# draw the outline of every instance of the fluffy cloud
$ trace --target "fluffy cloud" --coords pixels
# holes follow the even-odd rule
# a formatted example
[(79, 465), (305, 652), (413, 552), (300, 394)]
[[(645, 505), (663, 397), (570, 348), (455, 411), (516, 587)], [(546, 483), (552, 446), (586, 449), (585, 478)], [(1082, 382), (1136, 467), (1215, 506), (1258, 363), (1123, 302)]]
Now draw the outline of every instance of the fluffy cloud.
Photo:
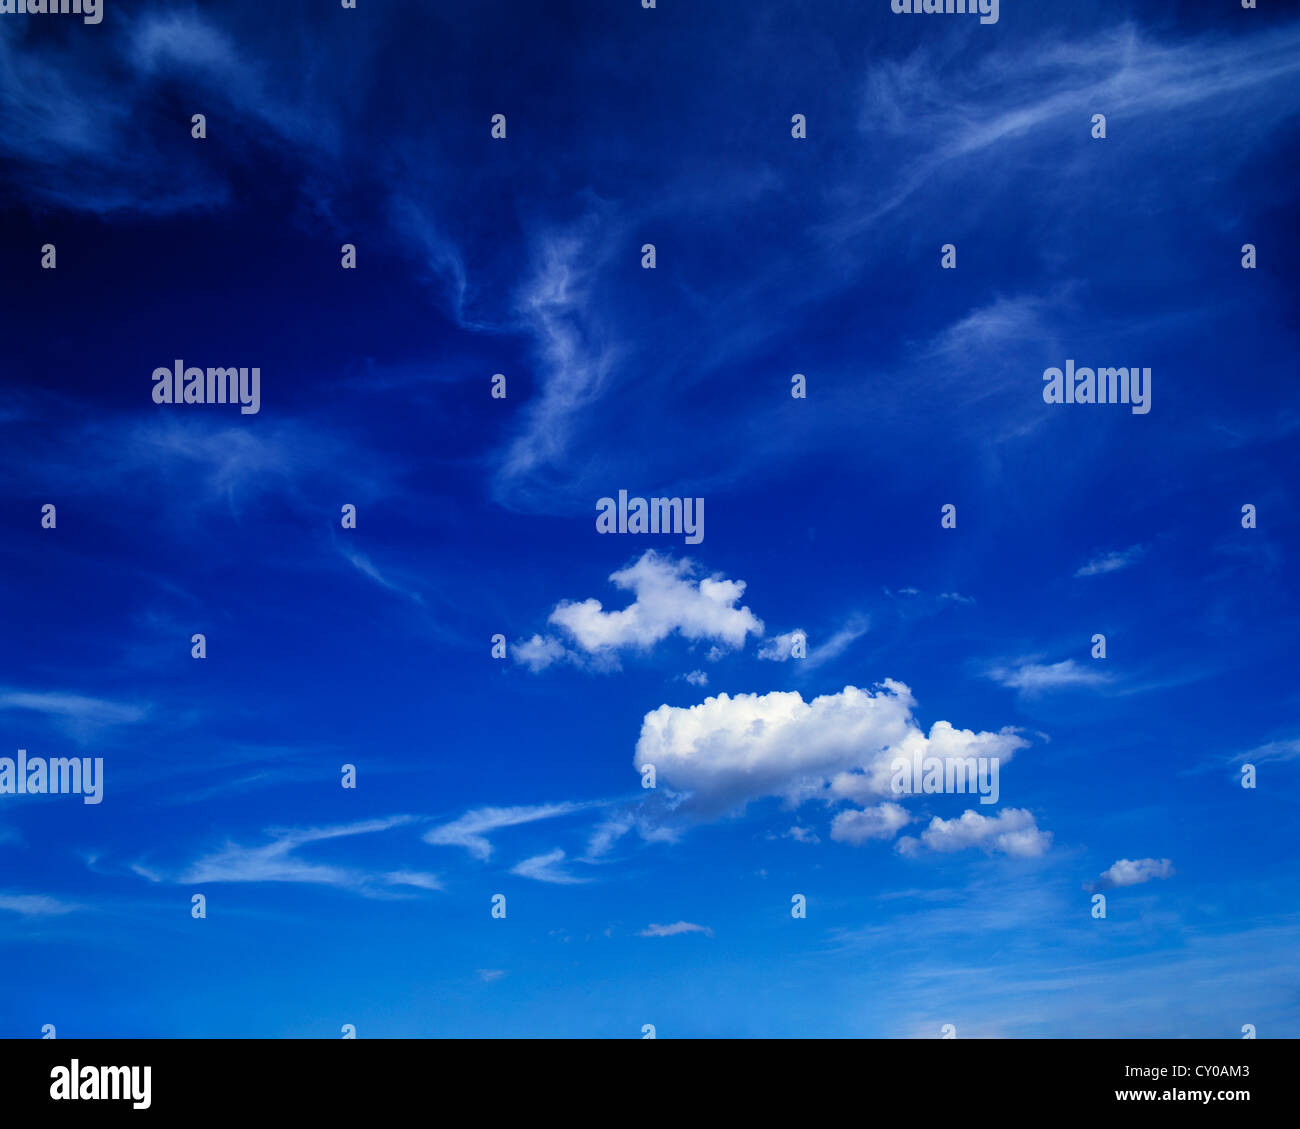
[(513, 647), (513, 657), (516, 662), (528, 667), (532, 672), (536, 673), (556, 663), (575, 657), (559, 640), (551, 636), (544, 637), (535, 633), (530, 639), (516, 642)]
[(697, 567), (689, 558), (674, 562), (648, 549), (635, 563), (609, 576), (615, 587), (634, 593), (633, 603), (618, 611), (606, 611), (594, 597), (580, 602), (561, 602), (548, 619), (566, 632), (578, 647), (587, 652), (630, 647), (647, 648), (676, 632), (689, 640), (710, 640), (739, 650), (749, 634), (762, 635), (763, 625), (747, 607), (735, 607), (745, 591), (745, 582), (715, 576), (692, 580)]
[(1005, 761), (1028, 743), (1009, 728), (997, 733), (958, 730), (946, 721), (936, 722), (927, 737), (912, 717), (915, 701), (907, 685), (888, 679), (872, 692), (851, 686), (806, 702), (798, 692), (728, 695), (724, 693), (689, 707), (661, 706), (645, 715), (634, 758), (637, 769), (653, 763), (660, 783), (686, 795), (677, 810), (700, 817), (714, 816), (764, 797), (779, 797), (794, 805), (815, 796), (829, 802), (892, 797), (893, 757), (915, 752), (937, 757), (996, 756)]
[[(610, 575), (611, 583), (633, 594), (633, 601), (622, 609), (606, 611), (599, 600), (561, 601), (547, 619), (566, 636), (536, 635), (513, 644), (513, 659), (535, 672), (565, 661), (596, 669), (617, 669), (619, 651), (630, 649), (646, 650), (675, 633), (688, 640), (713, 642), (707, 657), (713, 662), (723, 654), (718, 645), (733, 650), (742, 648), (749, 635), (762, 636), (764, 624), (746, 607), (736, 605), (745, 592), (745, 582), (714, 576), (696, 578), (697, 566), (690, 558), (674, 561), (648, 549), (635, 563)], [(701, 685), (704, 675), (697, 671), (686, 677)]]
[(964, 761), (970, 758), (996, 759), (999, 763), (1009, 761), (1018, 750), (1028, 747), (1029, 742), (1010, 726), (996, 732), (957, 729), (949, 721), (941, 720), (933, 724), (928, 735), (913, 725), (905, 735), (891, 746), (887, 756), (877, 757), (866, 770), (838, 773), (830, 781), (830, 791), (835, 797), (865, 804), (877, 797), (892, 793), (893, 763), (898, 756), (913, 762), (927, 758), (939, 758), (945, 770), (949, 761)]
[(1102, 891), (1141, 884), (1154, 879), (1165, 879), (1173, 875), (1174, 871), (1171, 860), (1146, 858), (1138, 860), (1120, 859), (1100, 875), (1097, 881), (1085, 884), (1085, 890), (1092, 892)]
[(757, 657), (764, 660), (780, 662), (784, 662), (793, 657), (793, 652), (796, 641), (803, 640), (806, 650), (806, 633), (799, 629), (775, 636), (767, 640), (758, 650)]
[(915, 856), (924, 849), (947, 854), (976, 847), (988, 853), (1000, 852), (1016, 857), (1028, 858), (1040, 856), (1050, 848), (1052, 833), (1038, 829), (1034, 816), (1025, 809), (1007, 808), (992, 817), (985, 817), (969, 809), (959, 818), (947, 821), (935, 816), (920, 838), (906, 837), (899, 840), (897, 848), (902, 855)]
[(837, 814), (832, 822), (831, 839), (853, 845), (860, 845), (871, 840), (886, 840), (892, 838), (900, 828), (910, 822), (911, 818), (899, 804), (887, 802), (865, 810), (846, 810)]

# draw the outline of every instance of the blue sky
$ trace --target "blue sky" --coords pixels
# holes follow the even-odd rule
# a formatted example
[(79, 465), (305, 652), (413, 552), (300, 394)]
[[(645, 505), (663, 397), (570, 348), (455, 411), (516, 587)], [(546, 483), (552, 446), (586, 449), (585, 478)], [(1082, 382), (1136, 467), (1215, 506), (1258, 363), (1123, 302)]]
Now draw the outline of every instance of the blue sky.
[[(559, 3), (158, 4), (105, 1), (104, 19), (0, 16), (0, 296), (6, 351), (0, 416), (1, 756), (104, 758), (104, 797), (0, 795), (0, 1033), (99, 1036), (416, 1036), (788, 1036), (1172, 1036), (1300, 1035), (1296, 633), (1296, 198), (1300, 25), (1293, 13), (1184, 3), (1004, 4), (998, 21), (893, 15), (887, 2)], [(1001, 796), (893, 795), (881, 774), (898, 748), (998, 756)], [(261, 409), (154, 403), (151, 373), (175, 363), (260, 368)], [(1044, 403), (1043, 372), (1066, 364), (1151, 368), (1151, 410)], [(596, 502), (616, 494), (704, 499), (704, 537), (597, 533)]]

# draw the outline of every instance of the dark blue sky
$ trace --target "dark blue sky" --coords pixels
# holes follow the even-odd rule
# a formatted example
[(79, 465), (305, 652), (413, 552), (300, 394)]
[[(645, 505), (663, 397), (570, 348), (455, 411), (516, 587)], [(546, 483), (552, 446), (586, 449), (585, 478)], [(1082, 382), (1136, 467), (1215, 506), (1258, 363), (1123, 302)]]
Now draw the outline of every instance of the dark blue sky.
[[(1300, 746), (1296, 681), (1297, 185), (1300, 25), (1293, 13), (1188, 3), (1002, 4), (999, 20), (892, 14), (888, 1), (602, 2), (159, 4), (105, 0), (104, 21), (0, 14), (0, 318), (6, 345), (0, 419), (0, 757), (103, 757), (104, 799), (0, 794), (0, 1034), (116, 1035), (444, 1035), (779, 1035), (990, 1036), (1300, 1034), (1295, 813)], [(897, 749), (1000, 757), (1000, 799), (889, 793), (878, 776)], [(261, 409), (154, 403), (151, 373), (175, 363), (259, 368)], [(1043, 403), (1043, 371), (1067, 364), (1150, 368), (1152, 409)], [(704, 540), (596, 532), (597, 500), (618, 494), (704, 499)]]

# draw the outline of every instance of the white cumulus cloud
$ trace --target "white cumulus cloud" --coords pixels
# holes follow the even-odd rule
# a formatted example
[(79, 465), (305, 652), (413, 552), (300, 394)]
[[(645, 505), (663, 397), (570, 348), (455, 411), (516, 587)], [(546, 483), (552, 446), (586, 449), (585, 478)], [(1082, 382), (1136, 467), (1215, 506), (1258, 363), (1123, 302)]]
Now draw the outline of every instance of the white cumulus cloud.
[(1052, 834), (1038, 829), (1034, 815), (1025, 809), (1007, 808), (988, 818), (969, 809), (959, 818), (948, 820), (935, 817), (919, 838), (905, 837), (898, 842), (897, 848), (903, 855), (914, 856), (926, 849), (937, 852), (948, 853), (977, 848), (989, 853), (998, 852), (1021, 858), (1039, 857), (1050, 848)]
[(661, 706), (645, 715), (635, 754), (636, 768), (654, 764), (658, 780), (674, 792), (687, 794), (677, 810), (697, 816), (713, 816), (765, 797), (779, 797), (794, 805), (815, 796), (831, 803), (892, 797), (892, 759), (915, 751), (938, 757), (981, 755), (1007, 760), (1028, 743), (1009, 727), (997, 733), (958, 730), (946, 721), (936, 722), (927, 737), (913, 717), (915, 701), (907, 685), (887, 679), (872, 692), (847, 685), (842, 691), (805, 701), (797, 691), (712, 696), (691, 707)]
[(887, 840), (893, 838), (899, 829), (911, 821), (911, 817), (899, 804), (888, 802), (863, 810), (846, 810), (837, 814), (832, 822), (831, 839), (857, 846), (871, 840)]
[(568, 634), (576, 646), (587, 652), (624, 648), (648, 648), (674, 633), (690, 640), (707, 640), (739, 650), (749, 634), (762, 635), (764, 624), (746, 607), (736, 607), (745, 592), (746, 582), (715, 576), (694, 579), (697, 567), (690, 559), (674, 561), (648, 549), (635, 563), (610, 575), (611, 583), (634, 595), (633, 602), (624, 608), (608, 612), (594, 597), (578, 602), (561, 602), (551, 614), (548, 620)]
[(757, 657), (764, 660), (780, 662), (784, 662), (793, 657), (794, 646), (797, 641), (803, 641), (806, 651), (806, 633), (801, 630), (797, 629), (789, 632), (774, 636), (763, 643), (758, 652)]
[(1165, 879), (1173, 875), (1174, 871), (1171, 860), (1163, 859), (1144, 858), (1138, 860), (1120, 859), (1100, 875), (1099, 879), (1085, 885), (1085, 891), (1094, 892), (1137, 885), (1156, 879)]
[(516, 642), (513, 647), (513, 657), (516, 662), (528, 667), (532, 672), (536, 673), (558, 662), (569, 660), (574, 657), (561, 641), (552, 636), (542, 636), (535, 633), (531, 638)]

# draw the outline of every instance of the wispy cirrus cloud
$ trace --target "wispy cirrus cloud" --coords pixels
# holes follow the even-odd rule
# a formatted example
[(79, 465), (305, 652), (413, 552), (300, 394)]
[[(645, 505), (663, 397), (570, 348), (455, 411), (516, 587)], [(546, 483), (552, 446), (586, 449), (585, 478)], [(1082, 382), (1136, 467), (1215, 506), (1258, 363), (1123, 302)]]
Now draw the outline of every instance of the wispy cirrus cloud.
[(1004, 686), (1032, 695), (1052, 690), (1080, 687), (1099, 687), (1112, 682), (1112, 676), (1103, 671), (1087, 668), (1071, 658), (1052, 664), (1024, 661), (1012, 666), (996, 667), (988, 672), (988, 677)]
[(559, 802), (545, 804), (504, 807), (484, 807), (471, 810), (451, 822), (429, 829), (423, 836), (424, 841), (433, 845), (461, 847), (478, 860), (487, 861), (493, 853), (493, 846), (487, 836), (498, 830), (565, 816), (594, 806), (591, 802)]
[(1273, 761), (1286, 761), (1300, 759), (1300, 738), (1294, 738), (1267, 742), (1239, 755), (1233, 759), (1233, 763), (1259, 763)]
[[(307, 861), (294, 854), (299, 848), (318, 842), (382, 832), (413, 822), (413, 816), (400, 815), (333, 826), (293, 829), (270, 829), (271, 843), (249, 848), (230, 841), (220, 849), (203, 856), (173, 879), (180, 884), (285, 882), (322, 885), (345, 889), (369, 896), (381, 896), (394, 887), (410, 887), (429, 890), (442, 889), (441, 882), (436, 875), (408, 870), (378, 871)], [(155, 880), (165, 880), (164, 876), (137, 864), (136, 872)]]
[(63, 691), (32, 691), (7, 687), (0, 689), (0, 711), (28, 712), (45, 716), (60, 729), (79, 742), (90, 740), (105, 729), (138, 723), (149, 714), (149, 706), (120, 702)]
[[(115, 497), (132, 489), (148, 489), (156, 496), (184, 501), (186, 522), (196, 524), (205, 508), (221, 506), (236, 514), (269, 492), (294, 498), (299, 504), (309, 505), (306, 495), (319, 488), (322, 480), (333, 483), (340, 494), (359, 504), (393, 492), (392, 461), (385, 464), (366, 456), (352, 438), (339, 431), (298, 421), (282, 421), (254, 430), (205, 416), (101, 417), (67, 402), (45, 402), (42, 414), (50, 417), (51, 433), (45, 441), (40, 477), (56, 487)], [(23, 484), (30, 472), (20, 449), (0, 450), (0, 471)], [(86, 458), (93, 458), (101, 470), (88, 479), (83, 468)]]
[(524, 410), (521, 426), (501, 456), (493, 484), (499, 501), (510, 503), (535, 500), (539, 492), (535, 484), (558, 465), (566, 451), (579, 414), (600, 397), (609, 380), (619, 353), (609, 334), (596, 317), (590, 295), (596, 281), (595, 276), (608, 252), (608, 233), (600, 240), (603, 218), (593, 213), (571, 228), (547, 232), (538, 242), (536, 271), (522, 289), (517, 304), (522, 327), (532, 336), (541, 365), (541, 389)]
[(1078, 568), (1074, 574), (1075, 578), (1088, 577), (1106, 574), (1124, 569), (1140, 560), (1145, 554), (1146, 550), (1143, 545), (1134, 545), (1127, 549), (1099, 554)]
[(867, 633), (870, 627), (869, 618), (859, 615), (852, 615), (843, 625), (827, 638), (811, 645), (807, 633), (799, 629), (770, 638), (759, 648), (757, 657), (769, 661), (785, 662), (794, 658), (794, 649), (797, 639), (802, 641), (805, 654), (803, 658), (797, 660), (802, 670), (811, 671), (840, 656), (855, 642)]
[(637, 814), (630, 808), (613, 813), (598, 823), (589, 836), (586, 850), (583, 856), (584, 862), (598, 859), (610, 852), (616, 843), (637, 826), (638, 820)]
[[(182, 81), (191, 92), (201, 92), (204, 108), (240, 120), (243, 140), (263, 144), (313, 166), (337, 154), (338, 135), (331, 115), (322, 111), (334, 92), (315, 66), (272, 67), (258, 58), (213, 19), (194, 11), (121, 11), (114, 27), (105, 26), (93, 43), (38, 44), (17, 33), (8, 20), (0, 38), (0, 115), (6, 122), (0, 152), (14, 162), (26, 192), (46, 204), (98, 214), (123, 212), (160, 216), (224, 205), (231, 199), (230, 182), (199, 148), (163, 144), (151, 128), (161, 85)], [(314, 48), (280, 36), (277, 47), (290, 53)]]
[(367, 555), (350, 549), (341, 549), (343, 556), (356, 570), (382, 588), (404, 597), (420, 605), (424, 604), (423, 596), (419, 592), (408, 589), (396, 583), (378, 569)]
[(566, 855), (564, 849), (556, 848), (551, 851), (525, 859), (510, 869), (512, 874), (551, 884), (570, 885), (588, 883), (590, 879), (576, 876), (565, 869), (563, 865)]
[(670, 924), (651, 924), (639, 932), (638, 936), (650, 938), (658, 938), (676, 936), (695, 933), (710, 937), (714, 936), (712, 928), (683, 920)]
[(42, 917), (63, 915), (79, 909), (78, 905), (45, 895), (0, 893), (0, 911), (9, 911), (24, 917)]
[[(860, 206), (827, 231), (841, 238), (864, 232), (936, 179), (971, 167), (978, 158), (1035, 143), (1045, 130), (1077, 118), (1080, 106), (1105, 106), (1109, 114), (1186, 121), (1186, 109), (1196, 105), (1198, 115), (1225, 116), (1234, 122), (1247, 105), (1270, 117), (1294, 111), (1296, 82), (1287, 80), (1300, 74), (1300, 32), (1290, 25), (1228, 40), (1204, 38), (1164, 43), (1129, 23), (1079, 39), (1041, 39), (989, 57), (954, 78), (938, 49), (919, 50), (901, 60), (885, 60), (868, 76), (860, 124), (862, 132), (895, 143), (898, 173), (874, 190), (874, 208), (855, 198)], [(1290, 87), (1292, 94), (1278, 103), (1279, 83)], [(984, 107), (978, 116), (968, 113), (972, 103)], [(1015, 74), (1022, 82), (1007, 84), (1006, 75)]]

